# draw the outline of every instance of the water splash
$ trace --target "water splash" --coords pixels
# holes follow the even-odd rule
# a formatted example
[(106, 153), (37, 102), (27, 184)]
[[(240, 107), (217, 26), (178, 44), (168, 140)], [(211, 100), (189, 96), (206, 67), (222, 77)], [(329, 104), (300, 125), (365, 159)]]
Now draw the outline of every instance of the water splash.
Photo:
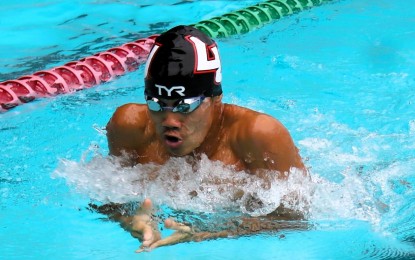
[(60, 177), (65, 179), (68, 185), (78, 192), (85, 195), (94, 200), (104, 203), (115, 203), (138, 202), (146, 198), (151, 198), (155, 204), (168, 206), (176, 210), (189, 210), (197, 212), (227, 212), (231, 211), (246, 213), (253, 216), (263, 215), (273, 212), (282, 202), (291, 208), (304, 209), (306, 204), (304, 199), (300, 201), (299, 193), (301, 184), (304, 180), (300, 172), (293, 171), (288, 181), (278, 180), (272, 172), (264, 172), (265, 179), (260, 178), (242, 171), (237, 171), (216, 161), (210, 161), (204, 154), (198, 161), (188, 157), (178, 158), (171, 158), (165, 165), (147, 164), (139, 164), (133, 167), (122, 167), (123, 158), (105, 157), (94, 151), (95, 155), (91, 156), (91, 151), (87, 151), (80, 163), (62, 158), (52, 177)]
[(343, 173), (344, 177), (341, 183), (332, 182), (316, 174), (311, 174), (311, 178), (305, 178), (300, 170), (292, 169), (287, 181), (275, 178), (276, 174), (271, 171), (265, 172), (263, 179), (243, 171), (238, 171), (217, 161), (210, 161), (204, 154), (198, 161), (188, 157), (172, 158), (164, 165), (148, 164), (139, 164), (133, 167), (122, 167), (122, 158), (100, 155), (95, 144), (93, 149), (87, 151), (80, 162), (65, 159), (61, 159), (58, 167), (53, 174), (54, 178), (64, 178), (69, 186), (79, 193), (86, 195), (91, 199), (104, 203), (116, 203), (139, 202), (146, 198), (151, 198), (155, 204), (168, 206), (176, 210), (189, 210), (195, 212), (209, 212), (213, 213), (228, 212), (238, 212), (255, 216), (265, 215), (271, 213), (280, 205), (293, 210), (302, 212), (310, 219), (316, 220), (346, 218), (365, 220), (374, 223), (379, 223), (381, 216), (379, 200), (375, 197), (373, 185), (368, 187), (367, 181), (353, 171)]

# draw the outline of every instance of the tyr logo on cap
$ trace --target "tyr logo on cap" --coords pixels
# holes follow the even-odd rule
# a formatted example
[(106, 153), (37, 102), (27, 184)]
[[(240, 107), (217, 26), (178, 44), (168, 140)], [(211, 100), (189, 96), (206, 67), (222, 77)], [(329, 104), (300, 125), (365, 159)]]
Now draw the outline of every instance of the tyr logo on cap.
[(168, 87), (156, 84), (155, 85), (158, 89), (158, 95), (163, 96), (162, 92), (163, 88), (167, 93), (167, 94), (170, 98), (172, 96), (171, 94), (174, 89), (175, 91), (175, 92), (181, 96), (185, 96), (184, 91), (185, 93), (185, 89), (186, 90), (184, 86), (173, 86), (169, 88)]

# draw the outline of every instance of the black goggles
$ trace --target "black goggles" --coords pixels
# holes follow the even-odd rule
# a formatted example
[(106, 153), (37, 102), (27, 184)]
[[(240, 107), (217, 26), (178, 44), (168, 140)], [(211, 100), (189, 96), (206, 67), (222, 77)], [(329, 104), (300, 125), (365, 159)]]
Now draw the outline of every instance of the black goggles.
[(184, 114), (193, 112), (194, 110), (198, 108), (206, 97), (203, 95), (197, 97), (187, 98), (176, 101), (172, 107), (168, 106), (157, 98), (149, 96), (145, 97), (147, 105), (150, 111), (159, 112), (169, 110), (173, 112), (184, 113)]

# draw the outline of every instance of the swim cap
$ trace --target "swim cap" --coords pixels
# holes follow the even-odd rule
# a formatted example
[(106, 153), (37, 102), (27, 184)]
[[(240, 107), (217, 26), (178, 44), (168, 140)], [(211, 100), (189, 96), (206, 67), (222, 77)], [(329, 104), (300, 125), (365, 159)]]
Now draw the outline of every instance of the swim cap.
[(206, 96), (217, 96), (222, 94), (221, 82), (222, 78), (220, 58), (217, 46), (214, 41), (201, 31), (189, 26), (177, 26), (158, 36), (152, 49), (149, 54), (146, 65), (145, 72), (145, 94), (152, 97), (168, 99), (179, 99), (199, 96), (203, 94)]

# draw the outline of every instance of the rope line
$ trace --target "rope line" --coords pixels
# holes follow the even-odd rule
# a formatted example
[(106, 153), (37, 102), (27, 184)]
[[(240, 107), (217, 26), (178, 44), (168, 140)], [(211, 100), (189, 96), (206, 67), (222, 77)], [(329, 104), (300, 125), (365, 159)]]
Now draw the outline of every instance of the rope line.
[[(22, 104), (33, 101), (34, 99), (55, 96), (59, 94), (71, 93), (109, 81), (128, 72), (136, 70), (139, 66), (145, 62), (157, 35), (153, 35), (149, 37), (136, 40), (77, 61), (73, 61), (61, 66), (47, 70), (38, 71), (30, 75), (26, 75), (17, 79), (0, 82), (0, 113)], [(324, 3), (332, 0), (269, 0), (264, 2), (200, 22), (192, 25), (213, 38), (222, 38), (240, 34), (244, 34), (281, 18)]]

